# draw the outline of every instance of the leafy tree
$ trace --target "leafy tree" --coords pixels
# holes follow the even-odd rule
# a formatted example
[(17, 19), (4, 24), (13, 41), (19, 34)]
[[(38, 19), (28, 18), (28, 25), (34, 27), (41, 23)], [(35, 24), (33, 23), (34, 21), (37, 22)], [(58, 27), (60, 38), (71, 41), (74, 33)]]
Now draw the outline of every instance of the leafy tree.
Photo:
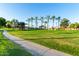
[(68, 26), (71, 28), (75, 28), (75, 24), (73, 23)]
[(12, 24), (13, 28), (17, 28), (18, 27), (18, 23), (19, 23), (17, 19), (12, 19)]
[(2, 17), (0, 17), (0, 26), (6, 26), (6, 19)]
[(12, 26), (12, 22), (10, 21), (6, 21), (6, 27), (11, 28)]
[(75, 28), (79, 28), (79, 23), (76, 22), (75, 24)]
[(23, 22), (19, 22), (18, 24), (19, 26), (20, 31), (21, 30), (25, 30), (25, 23)]
[(76, 29), (79, 28), (79, 23), (76, 22), (71, 24), (70, 23), (69, 27), (72, 28)]
[(61, 27), (66, 28), (67, 28), (69, 24), (69, 20), (65, 18), (64, 17), (60, 24)]

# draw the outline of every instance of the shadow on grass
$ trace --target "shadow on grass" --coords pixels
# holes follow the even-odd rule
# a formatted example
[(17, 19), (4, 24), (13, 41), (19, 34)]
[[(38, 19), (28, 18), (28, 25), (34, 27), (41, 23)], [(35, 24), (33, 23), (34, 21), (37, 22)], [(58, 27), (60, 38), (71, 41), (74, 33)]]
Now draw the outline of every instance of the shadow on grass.
[(8, 49), (7, 51), (9, 56), (31, 56), (31, 54), (27, 52), (20, 48), (21, 49), (17, 48), (15, 49)]

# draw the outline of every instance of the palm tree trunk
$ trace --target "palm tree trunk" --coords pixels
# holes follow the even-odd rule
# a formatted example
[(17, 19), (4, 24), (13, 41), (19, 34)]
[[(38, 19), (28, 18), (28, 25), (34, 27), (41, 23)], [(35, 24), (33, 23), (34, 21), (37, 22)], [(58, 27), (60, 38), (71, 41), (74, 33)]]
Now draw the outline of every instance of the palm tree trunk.
[(33, 20), (31, 20), (31, 27), (32, 29), (33, 21)]
[(30, 26), (30, 24), (29, 19), (28, 21), (28, 30)]
[(53, 20), (53, 31), (54, 29), (54, 18)]
[(60, 21), (58, 21), (58, 30), (60, 27)]
[(38, 23), (36, 18), (36, 29), (38, 27)]
[(48, 28), (48, 22), (47, 24), (47, 30)]
[(43, 24), (43, 20), (41, 20), (41, 27)]
[(47, 25), (47, 30), (49, 26), (49, 20), (48, 18)]

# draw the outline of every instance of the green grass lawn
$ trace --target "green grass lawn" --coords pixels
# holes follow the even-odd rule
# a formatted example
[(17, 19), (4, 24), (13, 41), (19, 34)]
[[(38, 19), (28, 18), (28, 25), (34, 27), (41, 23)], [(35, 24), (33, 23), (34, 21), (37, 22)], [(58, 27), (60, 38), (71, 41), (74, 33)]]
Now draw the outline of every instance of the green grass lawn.
[(73, 31), (75, 30), (67, 30), (69, 31), (65, 30), (66, 31), (62, 30), (54, 30), (56, 31), (50, 30), (34, 30), (30, 31), (13, 31), (9, 33), (15, 36), (17, 36), (26, 40), (28, 40), (32, 41), (36, 43), (38, 43), (47, 47), (51, 48), (52, 49), (56, 49), (60, 51), (62, 51), (68, 53), (72, 55), (79, 55), (79, 31), (77, 30)]
[(0, 56), (30, 56), (32, 55), (28, 52), (24, 50), (26, 49), (24, 49), (18, 45), (3, 37), (1, 30), (0, 33)]

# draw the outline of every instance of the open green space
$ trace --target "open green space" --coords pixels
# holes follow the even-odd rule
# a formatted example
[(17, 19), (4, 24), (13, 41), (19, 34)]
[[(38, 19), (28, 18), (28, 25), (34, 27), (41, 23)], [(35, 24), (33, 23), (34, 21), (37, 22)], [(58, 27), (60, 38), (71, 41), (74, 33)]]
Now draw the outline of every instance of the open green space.
[(0, 56), (31, 56), (31, 54), (23, 48), (16, 44), (12, 42), (4, 37), (3, 38), (2, 31), (0, 31)]
[(68, 53), (72, 55), (79, 55), (79, 31), (77, 30), (34, 30), (30, 31), (14, 31), (8, 32), (13, 35), (24, 39), (27, 40), (37, 43), (43, 45), (52, 49), (55, 49), (63, 52)]

